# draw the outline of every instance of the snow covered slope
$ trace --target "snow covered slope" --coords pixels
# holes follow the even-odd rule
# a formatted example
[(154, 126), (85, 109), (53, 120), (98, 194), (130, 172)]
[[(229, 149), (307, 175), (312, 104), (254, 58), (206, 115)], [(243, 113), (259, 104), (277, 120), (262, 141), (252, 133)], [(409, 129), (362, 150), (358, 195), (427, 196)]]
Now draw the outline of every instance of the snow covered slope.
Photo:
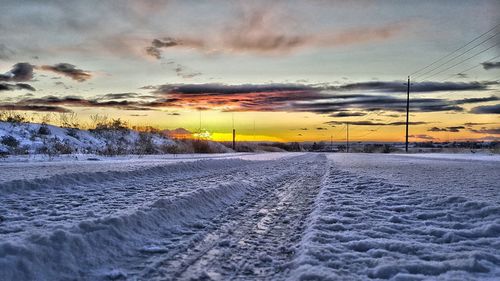
[[(498, 161), (433, 159), (390, 155), (326, 154), (301, 154), (259, 154), (231, 155), (200, 159), (135, 158), (105, 161), (75, 161), (75, 168), (59, 169), (72, 162), (3, 163), (0, 172), (10, 176), (0, 181), (0, 280), (498, 280), (500, 276), (500, 210)], [(471, 178), (464, 171), (480, 174)], [(453, 175), (466, 175), (445, 181)]]
[(83, 130), (75, 128), (63, 128), (51, 125), (43, 124), (15, 122), (0, 122), (0, 155), (48, 155), (52, 157), (63, 154), (97, 154), (111, 156), (137, 154), (169, 154), (202, 152), (203, 153), (227, 153), (235, 151), (219, 143), (210, 141), (197, 142), (192, 140), (174, 140), (159, 132), (140, 132), (124, 128), (103, 128), (95, 130)]

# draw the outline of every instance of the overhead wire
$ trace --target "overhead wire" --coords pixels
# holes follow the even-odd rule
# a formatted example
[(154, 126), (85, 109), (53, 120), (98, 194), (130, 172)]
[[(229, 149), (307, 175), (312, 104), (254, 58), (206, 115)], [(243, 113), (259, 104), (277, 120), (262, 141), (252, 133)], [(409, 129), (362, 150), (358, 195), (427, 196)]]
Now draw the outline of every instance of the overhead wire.
[(452, 55), (466, 47), (471, 44), (478, 39), (482, 37), (495, 29), (500, 26), (500, 23), (499, 23), (480, 35), (476, 37), (470, 41), (463, 45), (459, 48), (436, 60), (426, 66), (419, 69), (411, 73), (410, 76), (412, 76), (423, 70), (424, 70), (434, 65), (444, 59)]

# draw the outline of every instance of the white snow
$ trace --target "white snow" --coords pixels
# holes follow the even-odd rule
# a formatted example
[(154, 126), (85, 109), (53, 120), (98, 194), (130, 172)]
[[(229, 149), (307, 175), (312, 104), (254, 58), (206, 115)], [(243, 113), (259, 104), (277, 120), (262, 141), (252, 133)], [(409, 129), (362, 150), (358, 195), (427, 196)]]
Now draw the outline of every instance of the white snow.
[(119, 157), (94, 161), (65, 158), (52, 161), (15, 162), (11, 159), (0, 164), (0, 280), (388, 280), (498, 280), (500, 276), (500, 179), (498, 162), (486, 156), (444, 156), (437, 159), (420, 155), (274, 153), (270, 154), (238, 154), (178, 156)]
[[(436, 190), (432, 180), (423, 183), (432, 185), (420, 189), (422, 182), (415, 182), (410, 185), (392, 184), (382, 177), (369, 176), (358, 172), (370, 170), (364, 165), (364, 169), (350, 169), (353, 162), (366, 163), (367, 155), (337, 155), (330, 156), (338, 163), (349, 158), (351, 163), (343, 164), (344, 170), (340, 170), (333, 165), (323, 188), (318, 197), (301, 245), (292, 276), (299, 280), (363, 280), (370, 279), (417, 280), (429, 279), (448, 280), (473, 280), (494, 279), (500, 277), (500, 209), (498, 198), (471, 199), (470, 196), (443, 196), (441, 190)], [(476, 193), (492, 188), (499, 192), (499, 175), (495, 172), (494, 167), (483, 166), (493, 181), (490, 185), (476, 186)], [(372, 165), (381, 167), (372, 173), (383, 175), (383, 169), (394, 160), (392, 156), (377, 155)], [(411, 165), (413, 175), (432, 177), (435, 173), (421, 171), (417, 165)], [(427, 163), (435, 172), (437, 167)], [(399, 174), (403, 178), (409, 174)]]
[[(12, 122), (4, 122), (0, 121), (0, 154), (7, 155), (23, 155), (21, 154), (35, 155), (46, 154), (52, 157), (61, 154), (100, 154), (111, 155), (134, 154), (151, 154), (151, 151), (147, 152), (141, 151), (147, 148), (157, 153), (164, 152), (170, 147), (172, 151), (187, 152), (195, 148), (181, 141), (172, 140), (164, 134), (158, 133), (142, 133), (134, 130), (126, 129), (116, 129), (86, 130), (74, 128), (64, 128), (52, 125), (32, 123)], [(234, 151), (217, 142), (206, 141), (206, 152), (214, 152), (225, 153)], [(17, 142), (16, 145), (10, 145), (3, 143), (4, 137), (8, 137), (12, 138)]]

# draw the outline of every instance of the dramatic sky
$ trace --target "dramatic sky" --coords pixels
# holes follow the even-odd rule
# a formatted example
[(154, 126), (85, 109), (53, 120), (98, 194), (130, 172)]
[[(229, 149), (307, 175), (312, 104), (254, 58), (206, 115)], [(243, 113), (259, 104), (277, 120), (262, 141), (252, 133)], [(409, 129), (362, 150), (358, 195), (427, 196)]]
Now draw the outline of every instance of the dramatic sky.
[(500, 138), (500, 4), (499, 0), (385, 1), (64, 1), (19, 1), (0, 0), (0, 110), (18, 110), (39, 120), (48, 113), (76, 112), (84, 124), (95, 113), (128, 121), (131, 125), (152, 126), (163, 129), (185, 128), (191, 131), (208, 131), (215, 140), (229, 140), (234, 120), (239, 140), (278, 140), (285, 141), (344, 140), (346, 123), (350, 122), (350, 139), (362, 141), (404, 141), (406, 81), (408, 75), (412, 76), (410, 134), (414, 141), (432, 140), (437, 141), (476, 139), (491, 140)]

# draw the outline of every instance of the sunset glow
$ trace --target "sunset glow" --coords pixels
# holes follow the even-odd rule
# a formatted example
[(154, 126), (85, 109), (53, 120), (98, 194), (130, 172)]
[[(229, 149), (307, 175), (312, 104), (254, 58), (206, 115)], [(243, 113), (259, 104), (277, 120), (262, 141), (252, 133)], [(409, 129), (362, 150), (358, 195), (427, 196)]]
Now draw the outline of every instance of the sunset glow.
[[(216, 1), (188, 3), (184, 1), (132, 1), (114, 6), (113, 1), (90, 5), (83, 1), (77, 3), (24, 1), (8, 1), (2, 5), (3, 14), (0, 20), (0, 110), (14, 110), (26, 113), (38, 122), (46, 113), (76, 112), (84, 127), (94, 113), (122, 119), (134, 126), (150, 126), (162, 129), (184, 128), (194, 133), (203, 128), (213, 140), (228, 141), (232, 139), (233, 120), (239, 141), (344, 141), (346, 123), (350, 123), (350, 136), (353, 141), (404, 141), (406, 77), (485, 32), (484, 42), (464, 54), (441, 68), (428, 67), (412, 76), (409, 138), (413, 141), (495, 140), (499, 138), (499, 18), (500, 13), (498, 1), (459, 1), (460, 5), (450, 5), (448, 1), (412, 3), (411, 10), (404, 4), (367, 1), (301, 2), (232, 2)], [(448, 13), (440, 12), (445, 5)], [(50, 122), (58, 123), (55, 115)]]

